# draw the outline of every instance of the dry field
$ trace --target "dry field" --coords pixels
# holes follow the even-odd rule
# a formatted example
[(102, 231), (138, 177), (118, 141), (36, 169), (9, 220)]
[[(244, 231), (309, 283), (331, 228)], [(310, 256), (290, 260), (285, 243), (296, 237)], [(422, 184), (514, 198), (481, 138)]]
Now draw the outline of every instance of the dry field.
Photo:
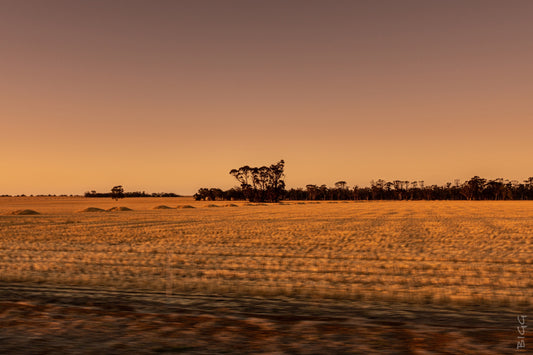
[[(454, 303), (527, 304), (533, 297), (533, 280), (531, 276), (533, 257), (533, 202), (405, 202), (291, 203), (280, 205), (251, 205), (241, 202), (235, 207), (215, 207), (229, 204), (224, 202), (196, 202), (189, 199), (125, 199), (117, 203), (135, 210), (112, 212), (76, 212), (90, 206), (105, 209), (118, 205), (115, 201), (77, 198), (12, 199), (0, 200), (0, 213), (21, 209), (33, 209), (43, 214), (34, 216), (0, 215), (0, 281), (5, 282), (34, 282), (63, 285), (97, 286), (139, 290), (183, 292), (259, 295), (283, 295), (351, 299), (379, 299), (433, 303)], [(159, 205), (191, 205), (197, 208), (151, 209)]]
[[(159, 198), (125, 199), (118, 202), (107, 199), (64, 198), (0, 198), (0, 286), (21, 285), (87, 288), (93, 290), (124, 291), (175, 300), (181, 295), (219, 295), (237, 300), (248, 297), (295, 300), (310, 302), (351, 302), (360, 306), (371, 302), (389, 305), (390, 310), (400, 304), (416, 307), (446, 307), (453, 309), (475, 307), (521, 313), (532, 310), (533, 282), (531, 277), (533, 258), (533, 202), (517, 201), (491, 202), (305, 202), (287, 202), (282, 204), (260, 205), (241, 202), (198, 202), (185, 198)], [(126, 206), (134, 211), (78, 212), (93, 207), (106, 210), (115, 206)], [(37, 210), (40, 215), (9, 215), (13, 210)], [(514, 334), (502, 340), (508, 350), (513, 348)], [(464, 353), (477, 353), (466, 346), (458, 345)], [(237, 305), (228, 301), (223, 310)], [(153, 209), (161, 204), (173, 209)], [(453, 334), (448, 342), (456, 343)], [(174, 208), (187, 205), (195, 208)]]

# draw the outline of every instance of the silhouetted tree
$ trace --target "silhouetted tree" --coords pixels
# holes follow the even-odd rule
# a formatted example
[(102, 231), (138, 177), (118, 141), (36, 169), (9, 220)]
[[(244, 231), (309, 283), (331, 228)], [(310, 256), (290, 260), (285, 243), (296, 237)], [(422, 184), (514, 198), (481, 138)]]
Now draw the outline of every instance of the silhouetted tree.
[(462, 189), (462, 194), (469, 200), (473, 200), (471, 199), (477, 200), (481, 198), (481, 195), (486, 183), (486, 179), (483, 179), (478, 176), (474, 176), (468, 181), (464, 183)]
[(111, 190), (111, 198), (118, 201), (119, 199), (124, 198), (124, 190), (121, 184), (116, 186), (114, 186)]
[(240, 182), (244, 197), (250, 201), (271, 202), (277, 202), (282, 198), (285, 191), (284, 172), (284, 161), (282, 159), (277, 163), (269, 166), (255, 167), (244, 166), (238, 169), (232, 169), (229, 173), (236, 178), (238, 182)]
[(308, 184), (307, 186), (306, 184), (307, 199), (310, 200), (315, 200), (317, 199), (320, 192), (317, 186), (317, 185)]

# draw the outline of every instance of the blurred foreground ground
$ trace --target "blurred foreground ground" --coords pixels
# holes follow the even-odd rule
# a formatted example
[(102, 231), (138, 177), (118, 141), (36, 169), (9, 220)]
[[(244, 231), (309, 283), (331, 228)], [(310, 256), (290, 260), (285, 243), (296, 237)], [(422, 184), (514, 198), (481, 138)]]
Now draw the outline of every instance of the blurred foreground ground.
[[(96, 290), (84, 288), (55, 288), (36, 285), (0, 284), (0, 354), (129, 354), (172, 353), (201, 354), (367, 354), (378, 353), (401, 354), (510, 354), (521, 353), (516, 350), (518, 314), (533, 314), (530, 309), (493, 308), (470, 306), (451, 308), (423, 305), (294, 299), (288, 298), (273, 298), (173, 295), (169, 297), (163, 294)], [(533, 338), (529, 334), (526, 338), (526, 347), (533, 347)]]

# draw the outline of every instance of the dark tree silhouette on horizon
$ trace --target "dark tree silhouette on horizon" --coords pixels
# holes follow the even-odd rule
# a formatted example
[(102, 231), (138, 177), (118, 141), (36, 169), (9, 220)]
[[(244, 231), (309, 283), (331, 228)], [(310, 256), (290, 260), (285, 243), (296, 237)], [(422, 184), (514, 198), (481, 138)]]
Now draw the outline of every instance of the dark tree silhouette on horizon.
[(236, 178), (241, 185), (226, 191), (214, 188), (202, 188), (193, 196), (198, 200), (241, 200), (245, 199), (252, 202), (277, 202), (282, 199), (295, 200), (352, 200), (356, 201), (367, 200), (533, 200), (533, 177), (529, 177), (521, 183), (516, 180), (505, 180), (501, 178), (490, 180), (475, 176), (461, 184), (460, 179), (454, 179), (454, 183), (448, 182), (444, 186), (432, 185), (426, 185), (424, 180), (399, 180), (387, 181), (383, 179), (371, 180), (369, 187), (349, 187), (346, 181), (342, 180), (336, 182), (332, 188), (324, 184), (308, 184), (303, 188), (297, 188), (285, 189), (284, 161), (280, 159), (278, 163), (267, 166), (257, 167), (243, 166), (238, 169), (232, 169), (229, 173)]
[(281, 160), (277, 163), (269, 166), (255, 167), (251, 167), (247, 165), (243, 166), (238, 169), (233, 169), (228, 173), (233, 176), (234, 176), (241, 185), (240, 186), (245, 198), (251, 202), (278, 202), (282, 197), (285, 191), (284, 172), (284, 160)]
[(117, 201), (122, 198), (124, 198), (124, 189), (122, 185), (116, 185), (118, 186), (114, 186), (111, 190), (111, 198)]

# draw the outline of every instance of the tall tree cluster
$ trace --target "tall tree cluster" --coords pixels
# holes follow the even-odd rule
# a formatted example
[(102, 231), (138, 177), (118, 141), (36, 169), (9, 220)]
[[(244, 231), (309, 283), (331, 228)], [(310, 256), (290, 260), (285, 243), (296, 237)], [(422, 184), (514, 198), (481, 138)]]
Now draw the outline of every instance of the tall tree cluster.
[(284, 160), (280, 160), (280, 161), (269, 166), (253, 167), (246, 165), (236, 169), (232, 169), (229, 173), (236, 178), (240, 185), (241, 190), (245, 198), (246, 199), (252, 202), (277, 202), (282, 198), (285, 191), (284, 172)]

